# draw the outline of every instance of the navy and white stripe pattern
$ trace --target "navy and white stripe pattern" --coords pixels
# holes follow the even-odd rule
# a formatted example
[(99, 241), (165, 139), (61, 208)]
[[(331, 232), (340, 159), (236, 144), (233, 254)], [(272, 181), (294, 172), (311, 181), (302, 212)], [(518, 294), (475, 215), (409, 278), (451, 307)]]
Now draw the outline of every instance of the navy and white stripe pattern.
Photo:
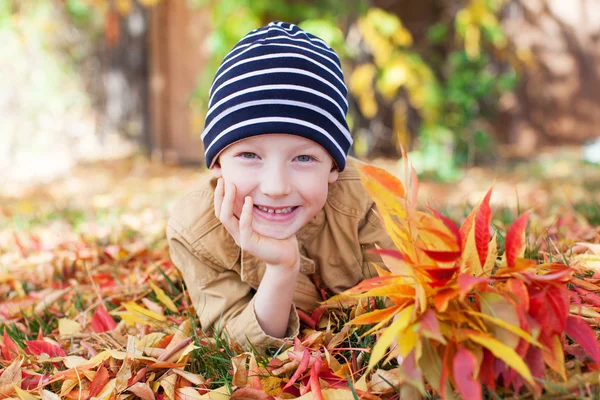
[(339, 57), (324, 41), (292, 24), (275, 21), (247, 34), (226, 56), (218, 69), (209, 92), (209, 106), (202, 135), (207, 166), (211, 167), (222, 150), (239, 140), (256, 135), (282, 133), (298, 135), (317, 142), (329, 152), (340, 171), (344, 169), (348, 152), (353, 142), (345, 119), (348, 109), (347, 92)]

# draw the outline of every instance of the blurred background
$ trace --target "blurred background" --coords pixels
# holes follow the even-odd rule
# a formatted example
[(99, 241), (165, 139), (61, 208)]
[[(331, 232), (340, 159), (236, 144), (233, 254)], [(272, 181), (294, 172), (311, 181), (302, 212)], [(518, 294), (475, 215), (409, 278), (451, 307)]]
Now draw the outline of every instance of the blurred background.
[[(352, 154), (397, 172), (401, 144), (424, 182), (421, 195), (444, 204), (474, 204), (496, 180), (495, 203), (510, 207), (545, 204), (558, 195), (560, 204), (585, 210), (587, 218), (600, 221), (598, 194), (600, 186), (600, 8), (599, 0), (279, 0), (0, 0), (0, 208), (9, 222), (26, 211), (45, 216), (55, 210), (94, 208), (109, 216), (117, 208), (163, 210), (203, 172), (203, 153), (201, 139), (209, 85), (222, 58), (244, 34), (275, 19), (294, 23), (326, 40), (340, 55), (350, 95), (349, 123), (355, 139)], [(34, 199), (48, 198), (46, 215)], [(81, 211), (82, 222), (91, 216)]]

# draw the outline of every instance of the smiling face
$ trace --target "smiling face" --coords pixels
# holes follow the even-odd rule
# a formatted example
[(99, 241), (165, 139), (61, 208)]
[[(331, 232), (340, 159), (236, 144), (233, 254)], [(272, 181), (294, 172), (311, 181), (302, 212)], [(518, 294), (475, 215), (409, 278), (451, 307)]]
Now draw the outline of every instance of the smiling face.
[(232, 144), (223, 151), (211, 171), (214, 175), (234, 184), (237, 189), (234, 207), (234, 215), (239, 219), (245, 196), (251, 196), (254, 202), (252, 225), (254, 231), (261, 235), (277, 239), (285, 239), (292, 236), (318, 213), (324, 206), (328, 192), (328, 184), (335, 182), (339, 174), (328, 152), (316, 142), (295, 135), (279, 134), (269, 134), (251, 137)]

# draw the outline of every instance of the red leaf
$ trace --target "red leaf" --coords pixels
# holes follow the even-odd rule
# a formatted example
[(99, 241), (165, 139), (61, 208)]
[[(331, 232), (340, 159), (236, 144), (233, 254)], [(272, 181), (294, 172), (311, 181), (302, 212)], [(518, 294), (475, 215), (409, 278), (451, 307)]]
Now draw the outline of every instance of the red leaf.
[(525, 245), (525, 231), (531, 211), (527, 211), (517, 218), (510, 227), (507, 233), (505, 242), (507, 267), (513, 267), (518, 257)]
[(445, 226), (449, 229), (454, 236), (458, 245), (462, 249), (463, 240), (460, 232), (454, 221), (447, 217), (443, 215), (438, 211), (433, 208), (429, 207), (429, 208), (434, 215), (443, 222)]
[(462, 255), (461, 251), (455, 251), (457, 252), (449, 251), (443, 251), (429, 250), (422, 248), (420, 249), (425, 252), (432, 260), (439, 262), (452, 262), (458, 259)]
[(445, 285), (454, 275), (458, 271), (458, 267), (448, 268), (424, 267), (420, 267), (419, 269), (427, 274), (433, 281), (428, 283), (433, 288)]
[(30, 341), (26, 341), (26, 350), (29, 354), (40, 355), (44, 353), (51, 357), (55, 357), (66, 356), (65, 351), (60, 347), (42, 340), (32, 340)]
[(578, 293), (581, 297), (582, 300), (589, 305), (595, 306), (596, 307), (600, 307), (600, 295), (579, 287), (578, 286), (574, 286), (574, 288)]
[(461, 347), (456, 354), (453, 361), (453, 372), (454, 378), (457, 388), (463, 399), (481, 399), (482, 396), (481, 384), (475, 379), (477, 362), (476, 357), (468, 350), (462, 347)]
[(587, 353), (592, 360), (598, 365), (600, 365), (600, 348), (597, 337), (594, 331), (584, 320), (579, 317), (573, 316), (568, 316), (566, 327), (566, 331), (567, 335), (581, 346)]
[(7, 333), (5, 326), (4, 331), (3, 338), (2, 351), (1, 351), (3, 359), (7, 361), (11, 361), (15, 359), (19, 353), (19, 348), (16, 344), (10, 337)]
[(293, 385), (298, 379), (306, 370), (309, 364), (310, 360), (310, 355), (309, 351), (305, 347), (304, 352), (302, 358), (298, 367), (290, 379), (286, 384), (283, 389), (284, 390), (289, 387)]
[(91, 383), (89, 391), (89, 397), (95, 397), (104, 387), (108, 383), (109, 379), (109, 374), (107, 369), (103, 365), (96, 373)]
[(567, 321), (567, 317), (569, 314), (569, 292), (565, 287), (549, 286), (547, 292), (546, 298), (549, 304), (551, 312), (550, 315), (550, 324), (555, 328), (554, 333), (560, 333), (565, 331)]
[(528, 291), (526, 286), (524, 282), (518, 279), (509, 279), (505, 285), (506, 293), (515, 299), (518, 305), (522, 306), (527, 313), (530, 307), (530, 300)]
[(489, 204), (492, 191), (492, 188), (490, 188), (481, 203), (477, 212), (475, 222), (475, 242), (481, 265), (485, 265), (488, 253), (488, 249), (490, 238), (490, 233), (489, 231), (492, 214)]
[(485, 384), (488, 389), (493, 390), (495, 389), (494, 363), (494, 357), (492, 353), (487, 349), (483, 349), (483, 358), (479, 374), (479, 378), (483, 384)]
[(310, 381), (310, 388), (313, 395), (317, 400), (324, 400), (319, 381), (319, 377), (321, 366), (321, 359), (320, 355), (316, 357), (315, 363), (311, 366)]
[(111, 331), (115, 329), (117, 325), (113, 318), (109, 315), (105, 308), (101, 304), (96, 310), (92, 318), (92, 328), (98, 333), (106, 332), (107, 331)]
[(313, 329), (316, 329), (316, 321), (311, 318), (311, 316), (310, 316), (300, 309), (297, 309), (298, 316), (301, 322), (303, 322)]
[(475, 277), (469, 274), (460, 274), (457, 279), (460, 292), (460, 296), (462, 300), (475, 286), (480, 284), (485, 283), (491, 282), (491, 280), (486, 278)]

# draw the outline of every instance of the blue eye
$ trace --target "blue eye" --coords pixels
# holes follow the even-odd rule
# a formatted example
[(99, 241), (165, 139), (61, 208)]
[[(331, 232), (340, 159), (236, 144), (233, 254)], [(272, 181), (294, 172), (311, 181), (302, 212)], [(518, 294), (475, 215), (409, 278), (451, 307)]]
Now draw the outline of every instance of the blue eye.
[(297, 160), (304, 163), (307, 162), (313, 161), (315, 160), (312, 156), (306, 155), (301, 155), (297, 157)]
[(243, 152), (238, 155), (240, 156), (244, 159), (255, 159), (258, 157), (255, 153), (249, 152)]

